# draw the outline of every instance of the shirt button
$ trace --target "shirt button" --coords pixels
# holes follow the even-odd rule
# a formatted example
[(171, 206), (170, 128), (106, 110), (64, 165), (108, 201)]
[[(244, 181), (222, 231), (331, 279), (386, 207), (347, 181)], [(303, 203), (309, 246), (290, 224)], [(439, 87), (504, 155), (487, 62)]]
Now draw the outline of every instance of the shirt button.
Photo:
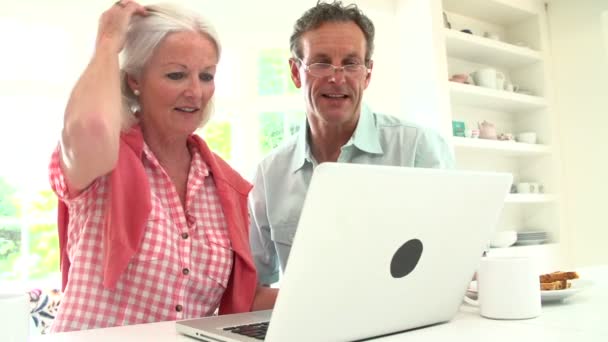
[(181, 234), (181, 237), (184, 239), (188, 239), (189, 235), (187, 232), (185, 232)]
[(183, 268), (182, 272), (184, 275), (188, 275), (189, 273), (189, 269), (187, 268)]
[(175, 306), (175, 310), (178, 312), (181, 312), (183, 309), (182, 305), (179, 305), (179, 304)]

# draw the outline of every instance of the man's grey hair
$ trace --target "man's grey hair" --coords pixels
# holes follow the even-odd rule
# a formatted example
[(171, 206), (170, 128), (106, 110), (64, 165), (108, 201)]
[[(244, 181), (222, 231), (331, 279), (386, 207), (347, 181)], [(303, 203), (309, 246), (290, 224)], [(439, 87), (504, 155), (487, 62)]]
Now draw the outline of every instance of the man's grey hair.
[[(197, 32), (209, 38), (215, 45), (219, 59), (221, 51), (221, 46), (216, 32), (210, 23), (190, 10), (171, 4), (157, 4), (144, 6), (149, 13), (148, 17), (134, 16), (131, 21), (124, 46), (120, 56), (121, 73), (120, 77), (123, 108), (123, 129), (127, 129), (138, 120), (134, 114), (139, 108), (138, 98), (127, 84), (127, 75), (134, 77), (139, 77), (155, 50), (170, 33), (189, 31)], [(203, 126), (209, 119), (213, 110), (213, 97), (204, 108), (202, 119), (199, 127)]]
[(307, 32), (318, 28), (325, 23), (332, 22), (354, 22), (362, 31), (366, 40), (366, 47), (365, 62), (367, 66), (373, 54), (375, 29), (372, 21), (354, 4), (344, 5), (341, 1), (337, 0), (329, 3), (318, 1), (316, 5), (305, 12), (295, 23), (293, 32), (290, 38), (290, 47), (292, 55), (299, 59), (303, 58), (302, 48), (300, 40), (302, 35)]

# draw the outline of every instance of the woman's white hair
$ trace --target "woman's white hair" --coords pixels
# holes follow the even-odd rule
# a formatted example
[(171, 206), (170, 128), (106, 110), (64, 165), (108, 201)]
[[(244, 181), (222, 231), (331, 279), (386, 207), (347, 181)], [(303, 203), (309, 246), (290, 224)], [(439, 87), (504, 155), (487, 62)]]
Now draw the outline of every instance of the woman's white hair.
[[(156, 4), (145, 6), (150, 15), (145, 17), (139, 16), (134, 16), (131, 21), (124, 46), (120, 56), (121, 73), (120, 77), (123, 108), (123, 129), (127, 129), (139, 120), (134, 113), (138, 111), (139, 107), (138, 99), (127, 83), (127, 75), (138, 78), (141, 74), (146, 64), (157, 47), (169, 33), (188, 31), (198, 32), (210, 38), (216, 47), (218, 59), (221, 53), (221, 46), (216, 31), (208, 21), (191, 11), (172, 4)], [(201, 122), (199, 127), (203, 127), (208, 121), (213, 111), (213, 96), (204, 108)]]

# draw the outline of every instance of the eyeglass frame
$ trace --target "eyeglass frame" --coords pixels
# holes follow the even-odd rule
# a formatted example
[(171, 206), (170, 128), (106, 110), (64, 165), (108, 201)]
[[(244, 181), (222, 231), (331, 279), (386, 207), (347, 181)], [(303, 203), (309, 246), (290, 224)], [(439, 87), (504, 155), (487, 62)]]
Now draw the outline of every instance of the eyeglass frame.
[[(294, 57), (293, 60), (299, 62), (300, 65), (304, 67), (304, 70), (313, 76), (321, 78), (335, 75), (338, 70), (344, 72), (345, 77), (355, 77), (349, 73), (346, 68), (352, 66), (363, 67), (365, 72), (360, 76), (367, 76), (372, 70), (365, 64), (361, 64), (355, 63), (338, 66), (328, 63), (321, 63), (317, 62), (317, 63), (306, 64), (303, 60), (298, 57)], [(328, 75), (320, 76), (316, 75), (310, 70), (310, 66), (315, 65), (315, 64), (320, 65), (326, 65), (331, 67), (331, 73), (327, 74)]]

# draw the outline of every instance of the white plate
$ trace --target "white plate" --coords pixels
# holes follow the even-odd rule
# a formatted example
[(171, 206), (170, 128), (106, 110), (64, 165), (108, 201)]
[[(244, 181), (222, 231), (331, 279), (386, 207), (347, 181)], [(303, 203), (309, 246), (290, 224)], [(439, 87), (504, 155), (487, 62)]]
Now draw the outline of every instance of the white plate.
[(546, 239), (534, 239), (520, 240), (518, 239), (515, 243), (515, 245), (521, 245), (519, 246), (526, 245), (534, 245), (541, 244), (547, 241)]
[(541, 299), (543, 303), (556, 302), (561, 301), (571, 296), (592, 286), (592, 282), (588, 280), (582, 280), (571, 280), (571, 288), (560, 290), (541, 291)]
[(521, 235), (517, 235), (517, 238), (522, 240), (525, 239), (542, 239), (547, 238), (547, 234), (531, 235), (523, 235), (519, 234)]

